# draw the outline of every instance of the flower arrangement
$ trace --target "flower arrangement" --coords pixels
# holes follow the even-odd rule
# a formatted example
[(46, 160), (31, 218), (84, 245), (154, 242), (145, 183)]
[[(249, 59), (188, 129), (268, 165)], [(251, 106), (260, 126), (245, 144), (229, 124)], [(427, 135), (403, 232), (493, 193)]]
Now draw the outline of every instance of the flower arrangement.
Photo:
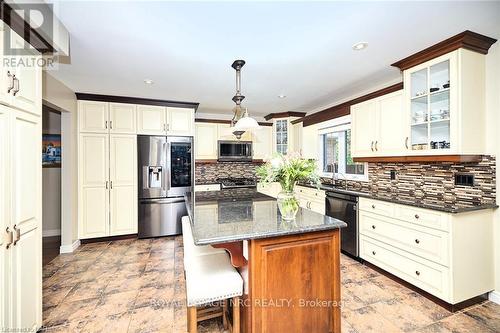
[(257, 168), (256, 173), (260, 180), (260, 184), (269, 184), (275, 182), (279, 182), (283, 191), (278, 196), (278, 205), (283, 218), (286, 220), (294, 219), (299, 207), (299, 203), (294, 194), (294, 188), (297, 182), (309, 182), (314, 184), (319, 187), (320, 182), (316, 164), (314, 160), (305, 159), (297, 154), (292, 153), (287, 155), (283, 155), (279, 154), (274, 157), (263, 165)]

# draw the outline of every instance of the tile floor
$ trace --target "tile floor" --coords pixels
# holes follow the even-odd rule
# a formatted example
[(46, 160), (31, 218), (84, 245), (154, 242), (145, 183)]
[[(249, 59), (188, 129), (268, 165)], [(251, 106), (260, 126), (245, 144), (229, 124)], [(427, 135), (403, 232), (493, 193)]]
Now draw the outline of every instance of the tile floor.
[[(43, 332), (153, 332), (184, 333), (186, 329), (185, 290), (182, 261), (183, 251), (181, 237), (146, 240), (127, 240), (83, 245), (74, 254), (58, 256), (44, 267), (43, 296), (44, 311)], [(342, 333), (385, 332), (418, 332), (489, 333), (500, 332), (500, 305), (486, 302), (453, 314), (430, 301), (369, 268), (343, 256), (342, 261), (342, 287), (343, 310)], [(223, 332), (222, 325), (218, 318), (199, 325), (199, 332)]]

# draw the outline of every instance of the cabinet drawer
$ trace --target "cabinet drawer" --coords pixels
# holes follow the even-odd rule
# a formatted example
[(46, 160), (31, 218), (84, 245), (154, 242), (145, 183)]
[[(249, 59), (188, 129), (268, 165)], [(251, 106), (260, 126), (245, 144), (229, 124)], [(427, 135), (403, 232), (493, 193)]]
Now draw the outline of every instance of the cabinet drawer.
[(401, 205), (397, 205), (396, 213), (395, 217), (402, 220), (419, 225), (445, 231), (449, 231), (448, 214), (430, 210), (407, 206)]
[(309, 205), (309, 209), (313, 211), (324, 215), (325, 213), (325, 203), (323, 200), (322, 202), (316, 201), (310, 201)]
[(326, 195), (325, 191), (316, 189), (314, 188), (310, 188), (301, 186), (297, 186), (295, 190), (296, 194), (300, 196), (307, 196), (311, 198), (309, 199), (324, 199)]
[(445, 266), (449, 266), (449, 235), (445, 232), (423, 227), (410, 227), (410, 224), (394, 219), (388, 218), (362, 211), (359, 213), (360, 227), (360, 233), (375, 239), (396, 247), (428, 260), (436, 262)]
[(447, 268), (437, 264), (423, 260), (419, 261), (412, 256), (389, 245), (378, 242), (361, 234), (360, 239), (360, 254), (362, 258), (397, 276), (402, 279), (446, 301), (449, 301), (449, 271)]
[(196, 191), (194, 192), (205, 191), (218, 191), (222, 188), (220, 188), (220, 184), (203, 184), (205, 185), (199, 184), (201, 185), (195, 185), (194, 190)]
[(362, 210), (385, 216), (392, 217), (394, 216), (394, 210), (395, 206), (393, 203), (376, 200), (374, 200), (366, 198), (359, 198), (359, 204), (360, 210)]

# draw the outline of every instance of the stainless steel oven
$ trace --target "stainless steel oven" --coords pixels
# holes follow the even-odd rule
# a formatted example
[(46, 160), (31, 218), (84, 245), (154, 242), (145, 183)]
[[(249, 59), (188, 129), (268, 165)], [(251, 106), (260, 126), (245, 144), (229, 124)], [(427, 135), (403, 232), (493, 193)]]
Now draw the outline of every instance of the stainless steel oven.
[(218, 161), (252, 161), (252, 141), (228, 141), (218, 140)]

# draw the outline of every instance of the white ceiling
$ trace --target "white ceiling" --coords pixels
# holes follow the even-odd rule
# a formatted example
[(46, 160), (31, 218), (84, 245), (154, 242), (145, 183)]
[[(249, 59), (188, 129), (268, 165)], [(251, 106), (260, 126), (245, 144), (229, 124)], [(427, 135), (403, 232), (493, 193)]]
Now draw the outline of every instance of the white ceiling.
[[(247, 62), (242, 71), (242, 90), (246, 98), (244, 102), (254, 116), (290, 110), (312, 112), (385, 83), (400, 81), (399, 71), (391, 67), (391, 63), (467, 29), (500, 39), (500, 2), (245, 2), (163, 2), (135, 1), (121, 2), (83, 1), (56, 1), (56, 14), (71, 33), (71, 65), (62, 65), (52, 74), (77, 92), (130, 96), (196, 102), (200, 103), (199, 113), (220, 113), (229, 114), (234, 104), (231, 100), (235, 87), (235, 72), (230, 66), (234, 59), (241, 58)], [(355, 53), (350, 46), (361, 41), (369, 42), (369, 48)], [(155, 80), (151, 87), (144, 84), (143, 79)], [(285, 94), (288, 98), (278, 99), (278, 94)]]

